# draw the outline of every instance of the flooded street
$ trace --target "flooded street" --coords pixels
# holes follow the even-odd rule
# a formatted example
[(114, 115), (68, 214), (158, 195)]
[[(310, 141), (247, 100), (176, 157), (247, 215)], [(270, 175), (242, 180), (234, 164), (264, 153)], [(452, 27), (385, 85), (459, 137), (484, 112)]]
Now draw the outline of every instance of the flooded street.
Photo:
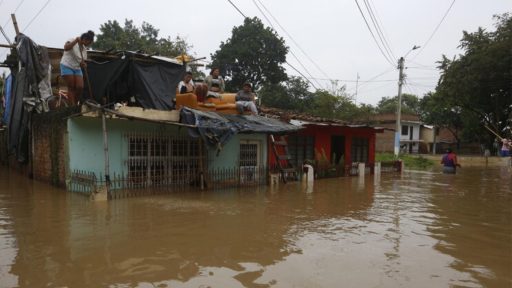
[(397, 174), (383, 174), (377, 182), (369, 175), (363, 181), (357, 177), (319, 180), (311, 188), (302, 183), (238, 190), (178, 193), (155, 196), (123, 199), (109, 202), (92, 202), (80, 195), (74, 195), (50, 186), (31, 181), (0, 166), (0, 287), (512, 287), (512, 173), (504, 167), (469, 167), (461, 169), (458, 175), (445, 175), (438, 172), (407, 171), (401, 176)]

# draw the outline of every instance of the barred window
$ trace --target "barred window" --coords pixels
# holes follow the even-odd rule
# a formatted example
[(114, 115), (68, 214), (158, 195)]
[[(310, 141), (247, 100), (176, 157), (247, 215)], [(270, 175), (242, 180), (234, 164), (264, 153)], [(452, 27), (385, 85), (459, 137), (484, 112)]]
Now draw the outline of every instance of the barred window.
[(256, 183), (260, 180), (260, 176), (259, 169), (261, 164), (260, 161), (260, 142), (251, 140), (242, 140), (240, 144), (239, 164), (240, 170), (240, 183)]
[(252, 166), (258, 166), (258, 145), (254, 143), (252, 144), (240, 144), (240, 165), (241, 167)]
[(128, 170), (128, 176), (131, 183), (145, 185), (149, 184), (178, 183), (185, 183), (192, 180), (198, 173), (199, 161), (201, 161), (199, 150), (200, 148), (198, 140), (190, 138), (174, 136), (162, 136), (155, 133), (130, 133), (125, 135), (128, 142), (128, 157), (126, 161), (126, 165)]
[(288, 144), (289, 154), (292, 158), (291, 163), (296, 167), (301, 167), (305, 160), (314, 160), (315, 158), (314, 148), (315, 142), (313, 136), (289, 135), (287, 140)]
[(369, 142), (368, 138), (356, 137), (355, 136), (352, 140), (351, 154), (352, 162), (361, 162), (366, 163), (368, 160), (369, 146)]

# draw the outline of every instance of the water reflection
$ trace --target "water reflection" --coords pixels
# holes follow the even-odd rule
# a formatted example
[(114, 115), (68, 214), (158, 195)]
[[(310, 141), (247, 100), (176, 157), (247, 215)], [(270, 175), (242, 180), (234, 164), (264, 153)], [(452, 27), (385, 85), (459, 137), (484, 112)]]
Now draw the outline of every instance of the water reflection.
[(39, 183), (35, 184), (2, 169), (0, 175), (0, 287), (155, 287), (330, 287), (388, 287), (440, 287), (451, 286), (480, 287), (506, 287), (510, 282), (511, 257), (503, 257), (511, 250), (510, 187), (502, 183), (510, 178), (496, 180), (497, 170), (468, 169), (454, 177), (434, 172), (409, 172), (402, 175), (384, 175), (376, 179), (369, 176), (283, 184), (261, 188), (212, 192), (183, 193), (153, 197), (135, 198), (99, 203)]

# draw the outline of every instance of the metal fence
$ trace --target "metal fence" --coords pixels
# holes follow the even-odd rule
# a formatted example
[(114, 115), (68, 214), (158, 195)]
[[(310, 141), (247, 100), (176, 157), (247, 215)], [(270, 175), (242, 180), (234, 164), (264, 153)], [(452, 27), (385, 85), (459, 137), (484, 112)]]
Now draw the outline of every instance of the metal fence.
[[(243, 187), (267, 185), (269, 170), (267, 167), (235, 167), (233, 168), (217, 169), (200, 172), (193, 174), (185, 174), (178, 177), (174, 174), (164, 176), (160, 174), (147, 176), (137, 176), (132, 174), (124, 173), (119, 174), (115, 173), (110, 175), (108, 185), (109, 187), (109, 198), (114, 199), (128, 197), (161, 194), (179, 191), (215, 190), (221, 189)], [(107, 185), (105, 177), (101, 174), (97, 177), (94, 173), (85, 171), (75, 170), (72, 174), (70, 183), (68, 187), (68, 191), (89, 195), (95, 191), (99, 187), (103, 187)]]
[[(218, 190), (230, 188), (236, 188), (267, 185), (270, 181), (269, 175), (278, 173), (276, 168), (262, 167), (240, 167), (213, 169), (202, 172), (198, 171), (194, 174), (186, 173), (182, 175), (171, 173), (165, 176), (161, 174), (143, 175), (124, 173), (109, 175), (109, 198), (114, 199), (138, 196), (145, 196), (169, 193), (179, 191)], [(74, 170), (68, 188), (69, 192), (75, 192), (90, 196), (100, 187), (106, 187), (107, 183), (103, 174), (96, 176), (93, 172)], [(358, 175), (358, 163), (356, 162), (350, 165), (326, 166), (315, 167), (315, 178), (319, 179)], [(389, 162), (381, 162), (381, 173), (400, 172), (401, 166), (399, 160)], [(302, 176), (302, 168), (298, 168), (294, 178), (288, 177), (287, 181), (299, 180)], [(365, 174), (374, 172), (374, 164), (365, 166)]]
[(85, 171), (81, 170), (74, 170), (71, 175), (70, 183), (67, 190), (74, 192), (84, 194), (89, 196), (96, 191), (98, 182), (96, 175), (92, 172)]

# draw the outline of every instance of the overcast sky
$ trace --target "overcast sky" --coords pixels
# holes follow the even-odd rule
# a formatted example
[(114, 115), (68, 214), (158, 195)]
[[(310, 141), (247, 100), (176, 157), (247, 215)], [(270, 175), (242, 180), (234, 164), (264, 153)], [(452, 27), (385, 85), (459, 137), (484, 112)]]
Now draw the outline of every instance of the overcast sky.
[[(271, 26), (256, 5), (260, 7), (299, 60), (289, 53), (287, 58), (289, 63), (306, 75), (318, 87), (331, 88), (328, 79), (339, 80), (340, 85), (346, 85), (348, 93), (356, 93), (356, 79), (359, 74), (357, 102), (375, 105), (383, 96), (396, 96), (398, 72), (396, 68), (397, 59), (409, 52), (414, 45), (423, 46), (409, 53), (405, 61), (407, 80), (403, 92), (421, 96), (434, 88), (438, 79), (438, 72), (433, 68), (444, 53), (450, 58), (462, 52), (457, 49), (463, 30), (473, 32), (479, 27), (494, 30), (492, 15), (512, 11), (512, 0), (457, 0), (441, 24), (441, 20), (454, 0), (368, 0), (390, 48), (392, 61), (387, 61), (377, 47), (354, 0), (319, 0), (311, 1), (273, 0), (230, 0), (248, 17), (258, 16), (266, 26)], [(14, 31), (10, 21), (10, 14), (15, 12), (20, 29), (40, 45), (52, 47), (62, 47), (66, 39), (78, 36), (89, 29), (98, 33), (100, 25), (109, 20), (117, 20), (122, 24), (125, 19), (132, 19), (138, 27), (144, 20), (159, 29), (161, 37), (181, 35), (193, 46), (192, 50), (197, 57), (208, 56), (217, 50), (221, 41), (226, 41), (231, 35), (232, 27), (243, 24), (243, 16), (226, 0), (169, 1), (95, 0), (77, 2), (66, 0), (0, 0), (0, 23), (10, 38), (14, 39)], [(358, 1), (371, 28), (374, 28), (363, 0)], [(0, 62), (5, 59), (6, 49), (0, 48)], [(296, 71), (287, 66), (288, 75), (299, 75)], [(440, 22), (439, 28), (429, 42), (425, 44)], [(0, 34), (0, 43), (7, 42)], [(377, 41), (379, 35), (374, 32)]]

